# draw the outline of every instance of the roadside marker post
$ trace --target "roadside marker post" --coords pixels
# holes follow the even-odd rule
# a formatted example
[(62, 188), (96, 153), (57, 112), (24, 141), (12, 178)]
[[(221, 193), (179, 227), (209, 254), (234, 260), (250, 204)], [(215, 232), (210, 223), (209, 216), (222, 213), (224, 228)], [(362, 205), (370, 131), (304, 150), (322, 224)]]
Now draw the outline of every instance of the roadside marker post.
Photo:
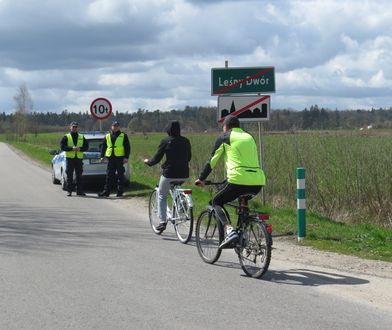
[(306, 214), (305, 191), (305, 169), (303, 168), (297, 168), (296, 170), (297, 184), (297, 204), (298, 226), (298, 241), (302, 241), (306, 236)]

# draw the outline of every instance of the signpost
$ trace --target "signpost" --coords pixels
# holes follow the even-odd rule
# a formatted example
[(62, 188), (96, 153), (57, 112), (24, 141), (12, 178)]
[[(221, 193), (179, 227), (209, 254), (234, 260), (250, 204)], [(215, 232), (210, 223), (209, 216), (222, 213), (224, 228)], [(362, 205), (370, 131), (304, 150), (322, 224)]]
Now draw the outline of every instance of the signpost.
[(245, 94), (266, 93), (275, 92), (275, 80), (274, 67), (255, 67), (251, 68), (212, 68), (211, 74), (212, 78), (212, 85), (211, 95), (236, 94)]
[(112, 106), (109, 100), (101, 97), (102, 98), (97, 98), (93, 100), (90, 106), (90, 112), (92, 116), (99, 120), (100, 120), (100, 129), (102, 132), (102, 120), (103, 120), (109, 117), (112, 113)]
[(265, 121), (269, 120), (270, 106), (270, 96), (257, 95), (259, 96), (218, 96), (218, 121), (222, 123), (224, 119), (228, 114), (238, 117), (241, 121), (246, 122), (261, 121)]

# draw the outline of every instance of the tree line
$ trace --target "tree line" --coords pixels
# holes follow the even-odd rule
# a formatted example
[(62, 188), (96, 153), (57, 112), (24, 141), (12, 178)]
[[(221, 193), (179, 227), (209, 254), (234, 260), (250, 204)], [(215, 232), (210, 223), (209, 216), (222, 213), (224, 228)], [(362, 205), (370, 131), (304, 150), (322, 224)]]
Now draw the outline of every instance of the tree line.
[[(86, 112), (73, 113), (65, 110), (60, 113), (50, 112), (28, 112), (22, 105), (15, 113), (8, 114), (0, 112), (0, 133), (12, 132), (22, 135), (27, 132), (32, 133), (56, 131), (67, 129), (70, 122), (77, 121), (81, 129), (85, 131), (92, 130), (99, 130), (101, 124), (103, 130), (108, 130), (113, 120), (119, 121), (122, 127), (132, 132), (162, 132), (169, 121), (174, 120), (180, 121), (185, 132), (200, 132), (217, 130), (220, 126), (217, 121), (217, 107), (196, 107), (188, 106), (181, 110), (174, 110), (168, 111), (139, 109), (134, 112), (114, 112), (111, 117), (101, 123)], [(269, 131), (321, 130), (350, 129), (357, 129), (370, 126), (374, 128), (392, 128), (392, 107), (387, 109), (357, 110), (332, 110), (323, 108), (313, 104), (309, 109), (298, 111), (287, 109), (278, 109), (270, 111), (270, 120), (263, 123), (264, 130)]]

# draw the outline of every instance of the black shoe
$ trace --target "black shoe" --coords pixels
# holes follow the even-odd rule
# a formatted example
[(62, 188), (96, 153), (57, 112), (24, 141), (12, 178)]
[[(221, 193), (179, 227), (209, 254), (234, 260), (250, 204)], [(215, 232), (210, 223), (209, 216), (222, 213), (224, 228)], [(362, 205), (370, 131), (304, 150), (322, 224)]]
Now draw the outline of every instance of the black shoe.
[(67, 196), (72, 196), (72, 192), (67, 192)]
[(154, 228), (158, 231), (164, 231), (166, 228), (166, 223), (161, 223), (156, 227)]
[(80, 196), (85, 196), (87, 195), (83, 192), (77, 192), (77, 195)]
[(101, 193), (98, 193), (98, 196), (101, 197), (109, 197), (110, 193), (106, 191), (102, 191)]
[(122, 191), (118, 191), (120, 192), (117, 192), (116, 196), (119, 197), (123, 196), (123, 192)]

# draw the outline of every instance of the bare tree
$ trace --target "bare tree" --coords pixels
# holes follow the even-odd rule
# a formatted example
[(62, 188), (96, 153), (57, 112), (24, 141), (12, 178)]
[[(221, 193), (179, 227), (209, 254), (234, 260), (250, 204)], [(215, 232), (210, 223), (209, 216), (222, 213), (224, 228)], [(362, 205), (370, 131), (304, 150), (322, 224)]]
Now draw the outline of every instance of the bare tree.
[(25, 139), (25, 135), (28, 129), (29, 121), (29, 114), (33, 107), (33, 103), (27, 86), (24, 82), (17, 90), (17, 94), (13, 97), (16, 104), (15, 113), (15, 132), (18, 138)]

